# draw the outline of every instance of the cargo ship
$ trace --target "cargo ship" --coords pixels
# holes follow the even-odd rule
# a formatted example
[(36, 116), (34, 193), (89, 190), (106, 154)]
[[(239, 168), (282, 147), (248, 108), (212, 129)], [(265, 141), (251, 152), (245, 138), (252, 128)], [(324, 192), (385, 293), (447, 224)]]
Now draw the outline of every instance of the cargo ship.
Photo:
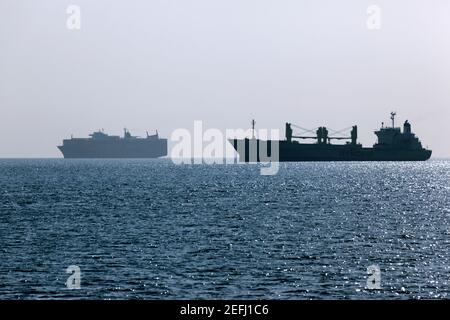
[(64, 139), (62, 145), (57, 147), (65, 158), (155, 158), (167, 155), (167, 139), (163, 139), (159, 138), (158, 133), (151, 135), (147, 134), (145, 138), (134, 136), (125, 128), (123, 137), (109, 135), (100, 130), (89, 135), (89, 138), (76, 138)]
[[(410, 123), (406, 120), (403, 125), (403, 132), (400, 127), (395, 127), (395, 112), (391, 112), (392, 126), (386, 126), (382, 123), (381, 128), (375, 131), (377, 142), (371, 147), (364, 147), (357, 142), (358, 130), (356, 125), (351, 127), (350, 136), (331, 136), (329, 130), (325, 127), (320, 127), (315, 130), (307, 130), (288, 123), (285, 126), (285, 140), (261, 140), (254, 137), (254, 119), (252, 123), (253, 134), (251, 138), (237, 139), (228, 139), (238, 153), (240, 162), (265, 162), (269, 159), (276, 159), (281, 162), (288, 161), (425, 161), (431, 157), (432, 151), (424, 148), (416, 135), (412, 132)], [(309, 133), (309, 135), (293, 135), (293, 126)], [(332, 144), (331, 140), (348, 140), (343, 144)], [(297, 140), (314, 139), (314, 143), (301, 143)], [(272, 152), (278, 152), (278, 156)]]

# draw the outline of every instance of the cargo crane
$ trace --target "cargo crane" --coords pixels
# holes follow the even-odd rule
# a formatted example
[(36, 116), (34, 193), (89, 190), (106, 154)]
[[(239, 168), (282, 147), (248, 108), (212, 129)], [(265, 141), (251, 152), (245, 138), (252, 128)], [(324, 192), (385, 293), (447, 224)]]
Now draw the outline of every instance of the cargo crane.
[(286, 123), (286, 129), (285, 127), (286, 135), (286, 141), (291, 142), (293, 138), (300, 139), (316, 139), (318, 144), (330, 144), (332, 140), (350, 140), (352, 145), (357, 145), (357, 125), (342, 130), (336, 131), (329, 129), (336, 134), (340, 134), (345, 131), (351, 129), (350, 137), (346, 136), (329, 136), (329, 130), (325, 127), (318, 127), (315, 132), (316, 136), (294, 135), (293, 134), (292, 126), (302, 130), (308, 133), (314, 133), (314, 130), (306, 129), (291, 123)]

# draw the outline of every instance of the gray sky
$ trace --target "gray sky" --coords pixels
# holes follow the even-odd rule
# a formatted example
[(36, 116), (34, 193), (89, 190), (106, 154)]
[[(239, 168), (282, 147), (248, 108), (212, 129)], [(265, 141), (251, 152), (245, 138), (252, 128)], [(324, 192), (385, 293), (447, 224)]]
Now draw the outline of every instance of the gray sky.
[[(336, 130), (358, 124), (360, 140), (364, 145), (372, 145), (376, 138), (373, 132), (383, 122), (388, 123), (390, 110), (397, 110), (399, 124), (407, 118), (425, 146), (429, 146), (437, 157), (450, 155), (450, 0), (341, 0), (107, 0), (0, 0), (0, 157), (62, 157), (56, 146), (72, 134), (82, 137), (101, 127), (111, 134), (121, 134), (123, 127), (129, 128), (133, 134), (142, 135), (157, 128), (162, 136), (169, 138), (175, 128), (192, 129), (194, 120), (203, 120), (205, 128), (249, 128), (251, 119), (255, 118), (259, 127), (284, 129), (284, 122), (288, 121), (309, 128), (325, 125)], [(66, 9), (71, 3), (81, 7), (81, 30), (68, 30)], [(373, 4), (381, 8), (381, 30), (367, 30), (367, 7)]]

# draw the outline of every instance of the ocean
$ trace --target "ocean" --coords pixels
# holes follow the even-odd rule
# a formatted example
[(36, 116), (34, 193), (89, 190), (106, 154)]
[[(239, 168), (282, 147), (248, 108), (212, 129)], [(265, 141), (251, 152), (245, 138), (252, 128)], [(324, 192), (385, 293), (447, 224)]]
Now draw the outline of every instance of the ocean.
[[(208, 165), (176, 165), (168, 159), (138, 160), (2, 159), (0, 163), (0, 299), (339, 299), (391, 299), (450, 298), (450, 160), (433, 160), (425, 162), (309, 163), (281, 163), (278, 175), (260, 176), (260, 164)], [(68, 266), (78, 268), (79, 289), (70, 287)], [(367, 269), (378, 270), (375, 281)]]

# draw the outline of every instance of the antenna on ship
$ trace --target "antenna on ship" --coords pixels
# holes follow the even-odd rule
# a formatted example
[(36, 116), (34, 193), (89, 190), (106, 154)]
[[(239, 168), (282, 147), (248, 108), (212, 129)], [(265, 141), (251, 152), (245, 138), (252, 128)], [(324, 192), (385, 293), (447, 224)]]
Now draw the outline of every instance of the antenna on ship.
[(395, 120), (396, 112), (391, 112), (392, 127), (392, 128), (396, 127), (393, 125), (395, 124)]
[(251, 121), (252, 127), (252, 139), (256, 139), (255, 138), (254, 130), (255, 126), (256, 123), (254, 119)]

